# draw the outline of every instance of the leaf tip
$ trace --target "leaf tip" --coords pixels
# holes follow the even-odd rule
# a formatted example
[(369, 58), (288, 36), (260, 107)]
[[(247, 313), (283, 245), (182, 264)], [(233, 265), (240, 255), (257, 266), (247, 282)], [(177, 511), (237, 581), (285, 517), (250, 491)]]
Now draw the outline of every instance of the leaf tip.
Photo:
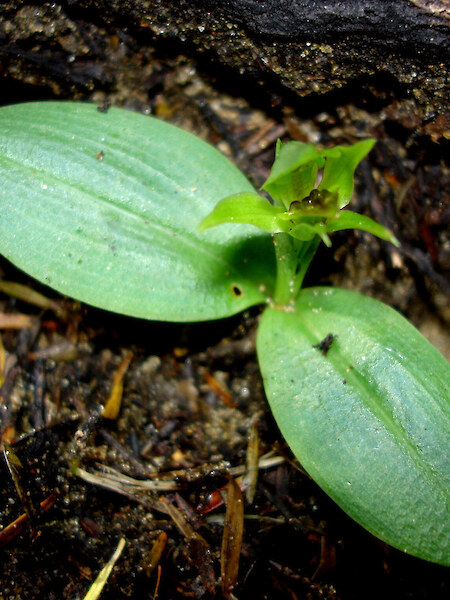
[(200, 233), (204, 232), (204, 231), (213, 227), (214, 227), (215, 223), (212, 222), (211, 215), (213, 213), (209, 213), (206, 217), (204, 217), (197, 227), (197, 232)]

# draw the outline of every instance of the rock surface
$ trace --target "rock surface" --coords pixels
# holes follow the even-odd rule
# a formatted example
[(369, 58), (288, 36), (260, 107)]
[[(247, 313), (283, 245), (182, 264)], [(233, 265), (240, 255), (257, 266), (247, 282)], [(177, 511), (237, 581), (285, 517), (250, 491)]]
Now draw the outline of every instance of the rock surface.
[(201, 50), (211, 49), (224, 62), (255, 78), (266, 79), (272, 77), (303, 96), (313, 93), (323, 94), (338, 89), (348, 89), (355, 83), (366, 84), (369, 77), (375, 87), (390, 82), (392, 87), (413, 95), (418, 105), (423, 109), (430, 106), (440, 110), (445, 107), (445, 99), (447, 92), (448, 72), (443, 66), (448, 64), (450, 56), (448, 43), (450, 11), (446, 2), (411, 2), (407, 0), (384, 0), (377, 2), (366, 0), (356, 3), (340, 0), (333, 0), (325, 3), (312, 0), (264, 0), (232, 0), (223, 4), (205, 0), (191, 2), (155, 2), (149, 15), (153, 33), (166, 36), (175, 33), (178, 38), (188, 40)]
[[(444, 112), (448, 101), (448, 65), (450, 61), (449, 37), (450, 9), (446, 1), (368, 0), (354, 3), (349, 0), (331, 0), (325, 3), (312, 0), (232, 0), (217, 3), (210, 0), (153, 1), (81, 0), (64, 3), (6, 1), (0, 11), (2, 22), (0, 33), (3, 74), (53, 88), (64, 82), (76, 88), (98, 85), (107, 87), (117, 85), (117, 76), (107, 66), (108, 47), (115, 39), (132, 41), (137, 53), (142, 47), (164, 45), (190, 55), (202, 55), (206, 61), (224, 65), (256, 85), (271, 86), (275, 95), (290, 89), (301, 97), (315, 98), (336, 92), (347, 98), (367, 94), (368, 88), (377, 97), (388, 94), (412, 99), (409, 107), (418, 128), (424, 127), (423, 121)], [(442, 117), (438, 123), (439, 136), (448, 133), (448, 125)]]

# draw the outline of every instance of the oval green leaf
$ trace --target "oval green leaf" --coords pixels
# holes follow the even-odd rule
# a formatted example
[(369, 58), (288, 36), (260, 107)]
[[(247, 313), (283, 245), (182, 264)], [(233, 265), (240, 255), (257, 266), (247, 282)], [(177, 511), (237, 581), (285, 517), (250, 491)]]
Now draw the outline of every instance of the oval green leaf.
[(270, 308), (264, 312), (258, 333), (257, 350), (269, 403), (282, 433), (296, 456), (315, 481), (354, 519), (379, 538), (408, 553), (441, 564), (450, 564), (450, 465), (448, 458), (450, 435), (450, 368), (448, 362), (419, 332), (394, 310), (379, 302), (356, 293), (334, 288), (312, 288), (301, 291), (294, 313)]
[(101, 308), (138, 317), (171, 321), (196, 321), (225, 317), (264, 301), (273, 280), (273, 253), (270, 237), (243, 225), (226, 226), (201, 234), (197, 227), (221, 197), (240, 192), (254, 192), (254, 188), (238, 169), (212, 147), (187, 132), (154, 118), (114, 108), (100, 113), (95, 105), (67, 102), (42, 102), (0, 107), (0, 173), (2, 184), (0, 192), (0, 253), (29, 274), (60, 292)]

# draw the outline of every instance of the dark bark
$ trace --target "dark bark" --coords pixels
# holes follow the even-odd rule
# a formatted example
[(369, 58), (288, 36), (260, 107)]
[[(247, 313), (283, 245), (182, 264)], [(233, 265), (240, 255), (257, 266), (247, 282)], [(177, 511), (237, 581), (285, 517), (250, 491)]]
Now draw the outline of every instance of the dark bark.
[[(433, 3), (442, 7), (420, 7), (410, 1), (374, 0), (362, 0), (355, 3), (348, 0), (331, 0), (327, 2), (318, 2), (314, 0), (233, 0), (222, 4), (222, 9), (228, 18), (234, 19), (256, 37), (277, 38), (293, 41), (313, 41), (334, 43), (346, 40), (348, 46), (356, 48), (361, 44), (366, 47), (375, 44), (389, 48), (390, 52), (408, 56), (415, 54), (421, 55), (425, 50), (439, 56), (448, 56), (447, 37), (447, 22), (450, 12), (442, 3)], [(203, 5), (210, 11), (216, 3), (206, 0), (193, 3)]]
[(448, 65), (450, 61), (448, 38), (450, 12), (447, 1), (365, 0), (355, 3), (348, 0), (330, 0), (324, 3), (313, 0), (231, 0), (220, 2), (209, 0), (181, 0), (146, 2), (142, 0), (104, 0), (45, 3), (35, 0), (28, 2), (7, 1), (1, 9), (0, 51), (3, 58), (3, 74), (21, 80), (65, 90), (97, 87), (110, 88), (116, 85), (118, 76), (105, 65), (109, 37), (115, 34), (132, 42), (135, 47), (162, 45), (178, 49), (186, 54), (202, 55), (206, 61), (225, 65), (254, 83), (265, 83), (274, 89), (288, 89), (303, 97), (320, 96), (338, 91), (347, 98), (368, 84), (376, 89), (386, 89), (398, 97), (410, 96), (414, 102), (414, 116), (418, 122), (432, 112), (444, 113), (448, 99)]

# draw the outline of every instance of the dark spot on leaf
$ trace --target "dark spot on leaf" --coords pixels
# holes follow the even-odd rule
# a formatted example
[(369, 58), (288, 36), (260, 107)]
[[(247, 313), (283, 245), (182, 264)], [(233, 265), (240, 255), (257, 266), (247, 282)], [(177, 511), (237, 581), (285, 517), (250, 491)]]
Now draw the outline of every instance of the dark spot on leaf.
[(105, 101), (97, 107), (97, 110), (102, 113), (106, 113), (109, 109), (111, 105), (111, 101), (107, 100)]
[(231, 289), (234, 297), (240, 297), (243, 295), (243, 291), (241, 287), (239, 285), (235, 284), (233, 284)]
[(334, 340), (337, 336), (331, 333), (329, 333), (322, 341), (315, 345), (313, 345), (313, 348), (319, 349), (322, 353), (325, 357), (326, 356)]

